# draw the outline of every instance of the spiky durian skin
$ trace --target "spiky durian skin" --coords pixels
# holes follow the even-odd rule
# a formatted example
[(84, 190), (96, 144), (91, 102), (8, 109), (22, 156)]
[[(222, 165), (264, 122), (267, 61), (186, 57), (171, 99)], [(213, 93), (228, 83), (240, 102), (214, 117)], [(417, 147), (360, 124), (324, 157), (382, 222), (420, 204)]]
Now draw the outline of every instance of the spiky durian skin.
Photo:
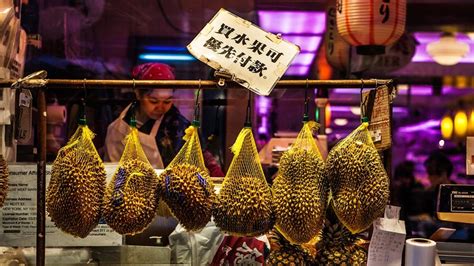
[(264, 180), (255, 177), (247, 176), (241, 177), (233, 177), (229, 183), (223, 185), (217, 197), (216, 204), (213, 210), (214, 221), (219, 228), (225, 232), (235, 235), (248, 236), (256, 236), (261, 235), (269, 231), (274, 226), (274, 216), (272, 202), (272, 195), (270, 189)]
[(97, 225), (101, 216), (101, 208), (105, 187), (106, 173), (102, 162), (95, 151), (87, 151), (71, 148), (59, 150), (60, 151), (52, 167), (51, 178), (48, 188), (46, 198), (46, 209), (55, 225), (63, 231), (77, 237), (85, 238)]
[(389, 180), (376, 149), (359, 141), (351, 140), (347, 140), (344, 147), (333, 148), (329, 154), (326, 162), (327, 176), (331, 190), (334, 206), (334, 210), (342, 223), (353, 233), (358, 233), (368, 228), (376, 218), (382, 216), (389, 197)]
[(8, 188), (8, 179), (9, 175), (8, 166), (6, 161), (3, 156), (3, 155), (0, 154), (0, 208), (3, 207), (5, 200), (7, 196)]
[(325, 182), (324, 163), (321, 157), (313, 151), (297, 148), (293, 148), (283, 154), (280, 161), (280, 169), (278, 174), (273, 183), (273, 201), (275, 208), (276, 226), (279, 230), (291, 243), (300, 244), (305, 243), (317, 236), (322, 227), (324, 219), (324, 212), (326, 205), (327, 191), (325, 188)]
[(197, 167), (190, 164), (185, 163), (176, 165), (166, 170), (160, 175), (162, 198), (166, 203), (173, 214), (187, 231), (196, 231), (201, 229), (210, 221), (212, 213), (212, 208), (215, 198), (214, 186), (207, 172), (201, 170)]
[(119, 168), (116, 172), (112, 180), (107, 187), (104, 198), (103, 209), (103, 216), (106, 222), (112, 229), (121, 234), (132, 235), (142, 232), (153, 220), (156, 213), (159, 196), (157, 189), (158, 185), (158, 177), (151, 165), (140, 160), (134, 159), (130, 159), (121, 164)]

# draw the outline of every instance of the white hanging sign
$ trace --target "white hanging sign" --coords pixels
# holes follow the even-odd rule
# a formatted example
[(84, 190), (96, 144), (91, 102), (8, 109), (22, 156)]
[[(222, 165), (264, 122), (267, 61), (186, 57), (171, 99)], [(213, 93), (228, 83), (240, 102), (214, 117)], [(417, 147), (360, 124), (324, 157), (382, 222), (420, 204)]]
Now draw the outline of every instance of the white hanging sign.
[[(0, 209), (0, 230), (2, 237), (0, 237), (0, 246), (21, 246), (26, 247), (35, 245), (36, 237), (36, 209), (37, 203), (36, 199), (37, 181), (37, 166), (32, 164), (9, 164), (9, 186), (7, 196), (4, 207)], [(48, 215), (46, 217), (46, 247), (57, 246), (115, 246), (122, 245), (122, 236), (114, 231), (102, 221), (86, 238), (78, 238), (63, 232), (55, 226)], [(117, 166), (115, 163), (106, 165), (107, 178), (110, 180)], [(46, 185), (50, 182), (51, 165), (47, 165), (46, 170)]]
[(276, 35), (265, 31), (245, 20), (221, 8), (220, 11), (212, 18), (195, 38), (187, 47), (190, 53), (196, 58), (217, 70), (223, 70), (233, 75), (237, 83), (260, 95), (269, 95), (275, 85), (285, 72), (296, 55), (300, 52), (300, 48), (296, 45), (282, 39)]

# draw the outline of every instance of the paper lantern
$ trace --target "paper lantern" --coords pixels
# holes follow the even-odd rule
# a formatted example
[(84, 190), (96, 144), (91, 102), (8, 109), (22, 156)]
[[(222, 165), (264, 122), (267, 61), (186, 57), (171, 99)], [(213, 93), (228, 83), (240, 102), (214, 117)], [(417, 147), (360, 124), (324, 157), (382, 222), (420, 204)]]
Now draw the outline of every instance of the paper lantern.
[(336, 0), (331, 0), (327, 8), (326, 13), (326, 29), (325, 36), (326, 58), (329, 64), (334, 68), (340, 70), (346, 70), (349, 64), (350, 50), (350, 46), (340, 35), (337, 30), (336, 19)]
[(441, 37), (439, 41), (433, 42), (428, 44), (426, 50), (431, 57), (432, 57), (434, 61), (441, 65), (454, 65), (460, 62), (462, 58), (468, 54), (470, 50), (470, 48), (468, 44), (457, 40), (452, 34), (446, 34)]
[(467, 131), (468, 127), (468, 121), (466, 113), (464, 111), (460, 110), (461, 111), (457, 111), (454, 117), (454, 132), (456, 136), (461, 138), (466, 136)]
[(330, 102), (328, 102), (325, 107), (325, 125), (326, 127), (330, 127), (331, 123), (331, 107), (329, 103)]
[(356, 47), (358, 54), (383, 54), (385, 51), (385, 47), (394, 43), (398, 40), (405, 30), (406, 13), (406, 0), (338, 0), (337, 5), (337, 27), (340, 34), (347, 42)]
[(468, 124), (467, 134), (470, 136), (474, 136), (474, 110), (471, 110), (469, 117)]
[(449, 139), (452, 137), (453, 133), (453, 129), (454, 125), (453, 126), (453, 121), (449, 115), (447, 115), (443, 117), (441, 121), (441, 133), (443, 138), (445, 139)]
[(416, 51), (417, 41), (412, 35), (406, 33), (401, 36), (399, 40), (385, 49), (385, 54), (376, 56), (372, 64), (367, 72), (374, 74), (385, 74), (400, 69), (409, 64), (414, 56)]

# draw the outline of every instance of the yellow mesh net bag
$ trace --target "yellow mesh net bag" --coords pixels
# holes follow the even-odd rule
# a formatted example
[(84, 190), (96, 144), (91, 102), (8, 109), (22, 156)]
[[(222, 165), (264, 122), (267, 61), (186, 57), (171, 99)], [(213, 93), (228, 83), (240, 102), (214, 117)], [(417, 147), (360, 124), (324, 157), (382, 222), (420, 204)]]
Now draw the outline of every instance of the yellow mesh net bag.
[(234, 156), (228, 171), (224, 179), (220, 192), (217, 196), (217, 200), (214, 210), (214, 219), (218, 227), (222, 230), (233, 235), (248, 236), (255, 236), (263, 234), (269, 231), (272, 227), (274, 223), (274, 218), (271, 191), (267, 183), (261, 166), (252, 131), (250, 127), (245, 127), (240, 132), (232, 148)]
[(101, 216), (101, 206), (105, 188), (106, 173), (104, 167), (104, 165), (97, 152), (92, 141), (94, 134), (84, 123), (77, 128), (74, 134), (65, 146), (59, 150), (57, 157), (53, 163), (50, 182), (48, 186), (46, 198), (46, 208), (48, 213), (55, 225), (63, 231), (77, 237), (85, 238), (97, 225)]
[(5, 200), (7, 196), (8, 186), (8, 179), (9, 175), (7, 162), (6, 161), (3, 156), (3, 155), (0, 154), (0, 208), (3, 207)]
[(148, 160), (141, 146), (137, 128), (132, 126), (131, 131), (126, 138), (126, 145), (117, 169), (110, 183), (108, 184), (104, 198), (104, 211), (103, 216), (107, 224), (113, 229), (120, 234), (133, 235), (142, 232), (153, 220), (156, 213), (159, 193), (157, 193), (158, 181), (158, 177)]
[(376, 218), (383, 215), (385, 206), (388, 202), (389, 196), (389, 179), (378, 153), (373, 143), (369, 132), (367, 129), (368, 123), (364, 122), (355, 130), (344, 139), (339, 142), (330, 152), (326, 162), (327, 176), (330, 187), (335, 212), (340, 221), (353, 233), (358, 233), (368, 228)]
[(186, 134), (184, 137), (185, 143), (171, 163), (160, 176), (162, 199), (168, 206), (173, 214), (187, 231), (192, 231), (200, 230), (210, 221), (212, 213), (212, 208), (215, 198), (214, 186), (212, 181), (205, 166), (199, 138), (198, 127), (197, 121), (193, 121), (193, 125), (186, 129)]
[(305, 122), (295, 142), (289, 150), (284, 152), (280, 160), (279, 171), (274, 181), (272, 187), (276, 221), (276, 227), (290, 243), (297, 244), (306, 243), (317, 238), (323, 226), (327, 195), (325, 176), (324, 162), (312, 134), (313, 129), (317, 128), (317, 122)]

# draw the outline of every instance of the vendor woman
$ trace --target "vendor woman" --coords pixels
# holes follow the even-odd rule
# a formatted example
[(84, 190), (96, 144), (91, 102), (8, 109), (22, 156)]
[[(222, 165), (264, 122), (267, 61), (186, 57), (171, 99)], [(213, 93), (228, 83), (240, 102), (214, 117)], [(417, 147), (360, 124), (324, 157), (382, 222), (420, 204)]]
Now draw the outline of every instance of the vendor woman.
[[(191, 124), (179, 111), (173, 104), (173, 89), (136, 89), (135, 93), (137, 100), (137, 104), (135, 113), (140, 142), (148, 159), (154, 168), (165, 168), (173, 159), (184, 143), (183, 137), (185, 129)], [(105, 161), (119, 162), (124, 148), (124, 138), (129, 132), (129, 124), (131, 113), (129, 104), (122, 112), (119, 117), (108, 126), (105, 144)], [(135, 67), (132, 72), (133, 79), (154, 80), (174, 80), (175, 77), (171, 67), (165, 64), (157, 63), (147, 63)], [(222, 171), (216, 161), (210, 153), (206, 151), (204, 157), (206, 164), (211, 176), (223, 176)]]

